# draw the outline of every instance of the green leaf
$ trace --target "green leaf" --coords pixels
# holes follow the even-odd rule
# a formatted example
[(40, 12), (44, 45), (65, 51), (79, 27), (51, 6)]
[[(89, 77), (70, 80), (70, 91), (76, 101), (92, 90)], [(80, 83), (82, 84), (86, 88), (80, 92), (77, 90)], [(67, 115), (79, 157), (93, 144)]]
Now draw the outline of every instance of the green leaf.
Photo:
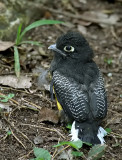
[(46, 150), (42, 148), (34, 148), (34, 155), (36, 156), (36, 160), (51, 160), (51, 157), (50, 153)]
[(89, 146), (91, 146), (93, 145), (87, 142), (83, 142), (83, 144), (85, 144)]
[(56, 24), (64, 23), (62, 21), (50, 20), (39, 20), (37, 21), (36, 21), (31, 24), (24, 29), (20, 36), (20, 41), (21, 41), (23, 36), (24, 36), (26, 32), (34, 28), (38, 27), (42, 25)]
[(8, 100), (12, 98), (14, 95), (15, 94), (10, 94), (12, 93), (8, 94), (7, 96), (3, 95), (0, 95), (0, 98), (4, 98), (0, 100), (2, 102), (8, 102)]
[(72, 124), (68, 123), (66, 127), (67, 128), (71, 130)]
[(108, 59), (107, 62), (109, 65), (112, 63), (112, 59)]
[(8, 102), (8, 100), (7, 96), (3, 95), (0, 95), (0, 98), (4, 98), (1, 100), (0, 101), (3, 102)]
[(106, 128), (105, 130), (108, 134), (113, 131), (109, 128)]
[(12, 134), (12, 132), (11, 131), (7, 131), (7, 134), (8, 136)]
[(8, 98), (4, 98), (3, 100), (0, 100), (2, 102), (8, 102)]
[(29, 159), (32, 160), (45, 160), (45, 159), (37, 157), (38, 158)]
[(20, 74), (20, 68), (19, 55), (17, 46), (14, 46), (14, 53), (15, 67), (15, 72), (17, 77), (19, 78)]
[(0, 98), (5, 98), (1, 100), (0, 101), (3, 102), (8, 102), (8, 100), (12, 98), (13, 96), (14, 98), (14, 94), (11, 94), (11, 93), (7, 95), (0, 95)]
[(38, 157), (36, 158), (34, 159), (36, 160), (46, 160), (43, 158)]
[(10, 99), (14, 97), (15, 95), (11, 93), (9, 93), (7, 97), (9, 98), (7, 99)]
[(67, 141), (59, 142), (59, 144), (52, 146), (54, 147), (58, 147), (64, 145), (68, 145), (76, 149), (76, 150), (82, 147), (83, 143), (81, 140), (77, 140), (79, 141)]
[(105, 58), (104, 61), (105, 62), (109, 65), (113, 64), (112, 63), (112, 58), (108, 59), (109, 58)]
[(74, 151), (73, 150), (72, 155), (76, 157), (80, 157), (83, 156), (83, 152)]
[(98, 144), (100, 145), (96, 145), (92, 147), (88, 153), (88, 159), (91, 160), (97, 160), (102, 157), (102, 156), (104, 153), (107, 146), (105, 145)]
[(22, 27), (22, 24), (20, 24), (18, 28), (17, 34), (16, 45), (19, 45), (20, 41), (20, 35)]
[(39, 43), (41, 42), (35, 41), (23, 41), (19, 44), (30, 44), (39, 46), (43, 46)]

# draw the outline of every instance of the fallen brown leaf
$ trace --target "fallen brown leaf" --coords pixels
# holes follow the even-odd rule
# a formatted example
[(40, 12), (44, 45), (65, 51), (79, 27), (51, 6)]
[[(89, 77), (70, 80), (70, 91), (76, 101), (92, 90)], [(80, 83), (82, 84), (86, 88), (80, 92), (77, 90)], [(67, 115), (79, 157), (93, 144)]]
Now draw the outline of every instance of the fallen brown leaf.
[(12, 75), (8, 75), (6, 76), (0, 76), (0, 84), (9, 86), (15, 88), (30, 88), (32, 84), (31, 81), (31, 77), (24, 76), (20, 76), (19, 80), (16, 76)]
[(0, 41), (0, 51), (4, 51), (8, 49), (14, 45), (16, 43), (9, 41)]
[(83, 34), (84, 35), (88, 34), (87, 33), (87, 28), (85, 26), (79, 25), (77, 27), (79, 32)]
[(42, 123), (42, 121), (47, 121), (57, 124), (59, 120), (59, 117), (57, 111), (50, 109), (49, 109), (45, 107), (43, 107), (39, 113), (39, 119)]
[(100, 11), (87, 11), (82, 14), (82, 15), (87, 17), (91, 17), (91, 19), (98, 19), (99, 21), (99, 23), (102, 27), (106, 27), (109, 23), (109, 25), (115, 25), (120, 18), (118, 15), (114, 14), (109, 15), (104, 13)]

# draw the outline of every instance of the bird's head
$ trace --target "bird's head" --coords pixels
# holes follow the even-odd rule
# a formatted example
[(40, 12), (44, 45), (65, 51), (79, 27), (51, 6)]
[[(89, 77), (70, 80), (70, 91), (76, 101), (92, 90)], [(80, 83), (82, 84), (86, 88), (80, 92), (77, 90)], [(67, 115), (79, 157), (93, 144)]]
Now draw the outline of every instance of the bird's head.
[(90, 61), (93, 57), (93, 52), (85, 38), (79, 33), (77, 32), (67, 32), (67, 33), (61, 36), (57, 39), (56, 44), (54, 44), (48, 47), (48, 49), (54, 50), (53, 51), (57, 54), (58, 54), (63, 57), (74, 59), (76, 59), (82, 61)]

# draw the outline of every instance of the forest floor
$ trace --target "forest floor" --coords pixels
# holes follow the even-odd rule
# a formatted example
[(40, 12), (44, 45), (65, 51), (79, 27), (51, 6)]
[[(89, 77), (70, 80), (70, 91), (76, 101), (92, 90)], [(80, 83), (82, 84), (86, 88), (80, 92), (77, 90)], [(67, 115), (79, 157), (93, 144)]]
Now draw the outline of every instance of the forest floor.
[[(12, 82), (11, 78), (14, 74), (14, 62), (13, 55), (6, 52), (0, 54), (0, 95), (7, 95), (11, 93), (15, 96), (6, 103), (0, 102), (1, 113), (0, 126), (0, 160), (25, 160), (34, 158), (33, 149), (35, 147), (43, 148), (49, 151), (52, 156), (53, 154), (53, 159), (61, 159), (61, 153), (68, 154), (71, 148), (65, 148), (60, 154), (56, 155), (60, 151), (51, 146), (58, 144), (59, 141), (66, 141), (70, 140), (69, 131), (66, 126), (57, 121), (60, 119), (58, 118), (56, 102), (52, 102), (50, 97), (48, 77), (45, 77), (43, 82), (39, 78), (50, 66), (51, 61), (53, 57), (53, 53), (48, 50), (48, 46), (55, 43), (57, 37), (69, 30), (78, 31), (86, 37), (95, 54), (94, 60), (101, 70), (103, 74), (108, 100), (108, 114), (101, 124), (103, 128), (111, 128), (111, 133), (106, 136), (105, 139), (107, 147), (103, 156), (101, 159), (108, 160), (118, 160), (122, 158), (121, 144), (122, 138), (122, 113), (121, 115), (122, 109), (122, 22), (122, 7), (122, 2), (118, 0), (114, 3), (110, 3), (105, 0), (93, 0), (59, 1), (54, 0), (52, 3), (46, 4), (43, 6), (43, 16), (39, 19), (44, 18), (64, 21), (66, 23), (58, 25), (48, 25), (39, 27), (30, 32), (28, 36), (33, 40), (39, 41), (44, 45), (41, 47), (37, 47), (26, 45), (22, 45), (20, 48), (21, 76), (24, 76), (25, 83), (32, 86), (27, 88), (23, 85), (17, 88), (12, 87)], [(90, 148), (85, 146), (80, 149), (84, 153), (85, 157), (81, 158), (71, 158), (74, 159), (87, 159), (88, 152)], [(5, 86), (1, 78), (8, 78), (9, 84)], [(31, 78), (28, 81), (27, 77)]]

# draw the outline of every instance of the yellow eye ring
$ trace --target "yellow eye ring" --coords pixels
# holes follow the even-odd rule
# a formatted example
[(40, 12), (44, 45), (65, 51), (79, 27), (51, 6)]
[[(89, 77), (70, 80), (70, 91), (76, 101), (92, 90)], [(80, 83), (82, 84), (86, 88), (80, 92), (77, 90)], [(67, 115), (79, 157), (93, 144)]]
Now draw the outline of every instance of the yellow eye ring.
[(64, 49), (64, 51), (69, 52), (74, 52), (74, 50), (75, 50), (73, 46), (65, 46)]

